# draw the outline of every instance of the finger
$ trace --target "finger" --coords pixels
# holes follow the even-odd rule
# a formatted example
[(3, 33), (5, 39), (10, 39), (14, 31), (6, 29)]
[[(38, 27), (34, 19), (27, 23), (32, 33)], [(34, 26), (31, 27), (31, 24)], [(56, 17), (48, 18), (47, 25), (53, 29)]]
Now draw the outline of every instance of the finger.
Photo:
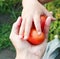
[(29, 36), (32, 24), (32, 19), (33, 18), (29, 17), (26, 19), (25, 28), (24, 39), (25, 40), (27, 40), (28, 36)]
[(23, 35), (25, 27), (25, 20), (26, 22), (25, 17), (22, 21), (22, 22), (19, 33), (21, 39), (23, 36)]
[(52, 20), (56, 20), (56, 18), (54, 18), (52, 14), (54, 14), (52, 12), (48, 13), (50, 12), (43, 6), (42, 5), (42, 9), (45, 15), (48, 17), (50, 16)]
[(51, 22), (51, 17), (48, 17), (46, 20), (44, 30), (44, 32), (47, 40), (48, 37), (48, 34)]
[(57, 19), (53, 17), (53, 13), (52, 12), (48, 12), (47, 10), (45, 11), (44, 11), (46, 15), (46, 16), (51, 17), (51, 20), (54, 21)]
[(50, 16), (52, 21), (55, 21), (57, 19), (52, 16)]
[(48, 16), (52, 16), (51, 12), (50, 14), (49, 11), (44, 7), (42, 7), (42, 9), (45, 15)]
[(15, 22), (17, 27), (18, 26), (20, 25), (22, 21), (22, 17), (18, 17), (17, 21)]
[(39, 16), (37, 15), (35, 15), (34, 18), (34, 23), (37, 31), (39, 35), (40, 35), (42, 31), (41, 30), (40, 18), (40, 14)]
[(20, 17), (18, 17), (17, 21), (13, 24), (12, 31), (13, 32), (17, 34), (18, 34), (20, 25), (21, 25), (22, 18)]
[[(53, 17), (52, 17), (52, 19), (50, 20), (54, 21), (57, 19)], [(53, 13), (54, 12), (50, 11), (50, 14), (53, 16)]]

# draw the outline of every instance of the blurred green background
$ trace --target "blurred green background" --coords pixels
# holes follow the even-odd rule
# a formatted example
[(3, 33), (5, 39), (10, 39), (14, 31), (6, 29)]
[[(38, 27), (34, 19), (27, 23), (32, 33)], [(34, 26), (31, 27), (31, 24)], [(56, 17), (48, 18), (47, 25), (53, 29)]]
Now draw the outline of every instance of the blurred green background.
[[(11, 47), (12, 46), (11, 41), (10, 43), (9, 37), (12, 26), (13, 22), (15, 22), (19, 15), (20, 16), (21, 15), (22, 7), (21, 0), (0, 0), (0, 50), (3, 49), (7, 47)], [(51, 41), (54, 37), (54, 35), (58, 34), (60, 39), (60, 0), (53, 0), (55, 1), (45, 4), (45, 6), (48, 10), (53, 12), (53, 16), (56, 18), (56, 21), (52, 22), (50, 28), (49, 35), (48, 38), (49, 36), (49, 41)], [(13, 48), (11, 48), (11, 49), (12, 49)]]

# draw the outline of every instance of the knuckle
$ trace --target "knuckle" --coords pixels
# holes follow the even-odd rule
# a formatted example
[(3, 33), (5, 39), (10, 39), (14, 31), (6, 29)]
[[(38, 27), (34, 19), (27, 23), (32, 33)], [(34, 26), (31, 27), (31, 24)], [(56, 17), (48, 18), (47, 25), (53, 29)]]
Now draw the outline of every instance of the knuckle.
[[(35, 15), (34, 18), (36, 21), (37, 21), (41, 18), (37, 15)], [(36, 19), (37, 19), (38, 20), (36, 20)]]

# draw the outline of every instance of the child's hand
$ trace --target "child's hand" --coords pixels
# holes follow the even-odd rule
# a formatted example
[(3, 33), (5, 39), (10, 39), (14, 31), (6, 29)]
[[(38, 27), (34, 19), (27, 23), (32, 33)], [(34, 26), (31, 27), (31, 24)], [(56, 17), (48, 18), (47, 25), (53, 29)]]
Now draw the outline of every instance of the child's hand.
[(51, 17), (53, 20), (53, 16), (47, 11), (45, 7), (36, 0), (23, 0), (23, 4), (22, 2), (23, 6), (22, 17), (23, 20), (21, 25), (20, 32), (19, 32), (21, 39), (22, 37), (22, 35), (25, 30), (24, 39), (27, 39), (29, 35), (31, 27), (32, 27), (32, 22), (34, 22), (36, 29), (39, 35), (40, 33), (41, 35), (41, 30), (40, 19), (40, 15), (45, 14), (47, 16)]

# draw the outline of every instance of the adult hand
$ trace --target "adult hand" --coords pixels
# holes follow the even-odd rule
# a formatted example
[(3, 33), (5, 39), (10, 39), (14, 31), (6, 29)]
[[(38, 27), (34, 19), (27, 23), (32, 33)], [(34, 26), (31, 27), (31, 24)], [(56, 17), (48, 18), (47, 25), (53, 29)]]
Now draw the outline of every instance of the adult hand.
[(34, 22), (36, 29), (39, 35), (40, 35), (42, 31), (41, 30), (41, 22), (40, 17), (43, 13), (44, 14), (48, 17), (51, 17), (51, 19), (54, 19), (51, 13), (49, 13), (45, 7), (40, 3), (39, 4), (38, 0), (23, 0), (22, 4), (23, 4), (22, 18), (23, 20), (21, 25), (20, 32), (19, 32), (21, 39), (23, 37), (22, 33), (23, 34), (24, 31), (24, 37), (25, 41), (29, 36), (30, 30), (32, 26), (32, 22)]
[(36, 46), (32, 45), (27, 41), (24, 40), (20, 38), (19, 32), (22, 19), (21, 17), (18, 17), (17, 21), (13, 24), (10, 36), (10, 39), (14, 46), (16, 50), (16, 59), (41, 59), (44, 54), (45, 49), (47, 44), (47, 40), (49, 28), (51, 21), (51, 17), (48, 17), (46, 21), (45, 26), (44, 32), (46, 36), (45, 41), (41, 44)]

